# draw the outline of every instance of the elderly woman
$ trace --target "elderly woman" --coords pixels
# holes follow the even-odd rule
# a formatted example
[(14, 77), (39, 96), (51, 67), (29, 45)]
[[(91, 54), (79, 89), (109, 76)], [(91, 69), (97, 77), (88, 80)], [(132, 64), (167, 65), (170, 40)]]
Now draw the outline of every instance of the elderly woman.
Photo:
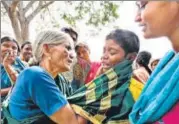
[(175, 1), (167, 2), (169, 1), (141, 1), (137, 3), (139, 9), (138, 13), (136, 17), (136, 21), (140, 23), (143, 28), (143, 34), (145, 38), (154, 38), (158, 37), (165, 36), (169, 38), (173, 47), (174, 51), (167, 53), (165, 57), (161, 59), (151, 76), (147, 82), (141, 95), (138, 101), (136, 102), (130, 115), (130, 120), (131, 124), (138, 124), (155, 123), (160, 124), (158, 123), (171, 124), (179, 124), (179, 91), (178, 93), (179, 85), (179, 2)]
[(6, 36), (1, 39), (1, 57), (2, 63), (0, 64), (1, 68), (1, 100), (2, 102), (8, 93), (12, 85), (15, 81), (18, 74), (19, 73), (25, 68), (25, 66), (22, 61), (18, 58), (17, 57), (20, 50), (18, 43), (13, 38), (9, 37)]
[(16, 82), (17, 83), (14, 87), (10, 96), (7, 108), (8, 111), (11, 119), (7, 118), (9, 123), (24, 123), (26, 122), (36, 124), (51, 124), (55, 123), (66, 124), (78, 124), (74, 113), (66, 99), (61, 92), (56, 84), (54, 79), (58, 74), (69, 70), (72, 62), (73, 56), (73, 43), (71, 38), (66, 34), (62, 32), (50, 31), (45, 31), (40, 33), (37, 37), (35, 41), (34, 47), (34, 56), (39, 66), (33, 66), (26, 69), (20, 74)]

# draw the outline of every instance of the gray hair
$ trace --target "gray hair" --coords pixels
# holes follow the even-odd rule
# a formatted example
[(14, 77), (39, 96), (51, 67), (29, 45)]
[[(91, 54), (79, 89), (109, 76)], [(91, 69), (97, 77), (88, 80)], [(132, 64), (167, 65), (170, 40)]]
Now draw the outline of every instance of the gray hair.
[(69, 41), (71, 46), (73, 47), (73, 42), (70, 36), (67, 34), (63, 32), (59, 31), (53, 31), (49, 30), (47, 31), (43, 31), (38, 34), (35, 41), (33, 46), (34, 52), (34, 59), (36, 60), (33, 60), (37, 62), (35, 63), (39, 63), (41, 61), (43, 53), (43, 45), (46, 44), (56, 44), (63, 43), (67, 41)]

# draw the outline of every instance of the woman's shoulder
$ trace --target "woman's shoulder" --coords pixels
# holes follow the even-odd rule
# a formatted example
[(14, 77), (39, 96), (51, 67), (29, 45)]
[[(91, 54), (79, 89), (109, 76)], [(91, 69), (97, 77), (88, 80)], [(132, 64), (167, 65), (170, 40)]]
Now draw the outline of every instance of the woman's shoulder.
[(46, 73), (44, 69), (38, 66), (33, 66), (29, 67), (26, 67), (28, 68), (24, 69), (23, 73), (29, 76), (31, 75), (38, 76), (40, 74)]
[(42, 67), (36, 66), (32, 66), (30, 67), (29, 67), (23, 70), (20, 74), (17, 80), (20, 81), (24, 81), (28, 83), (28, 86), (33, 84), (35, 87), (38, 81), (38, 85), (44, 84), (42, 83), (44, 82), (50, 82), (54, 81), (52, 77), (52, 76), (49, 75)]

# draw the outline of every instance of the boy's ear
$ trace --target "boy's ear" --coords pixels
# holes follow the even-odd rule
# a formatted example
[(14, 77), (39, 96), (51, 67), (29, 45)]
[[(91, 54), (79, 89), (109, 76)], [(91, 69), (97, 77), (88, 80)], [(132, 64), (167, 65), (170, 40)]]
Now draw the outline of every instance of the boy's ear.
[(126, 57), (126, 59), (134, 61), (136, 59), (137, 55), (137, 53), (135, 52), (131, 53), (128, 53)]

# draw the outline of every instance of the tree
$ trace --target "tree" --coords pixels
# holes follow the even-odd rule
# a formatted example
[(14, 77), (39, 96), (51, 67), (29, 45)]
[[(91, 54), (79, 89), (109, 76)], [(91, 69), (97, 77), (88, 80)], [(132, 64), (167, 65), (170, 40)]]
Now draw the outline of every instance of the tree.
[[(6, 11), (11, 22), (12, 27), (15, 35), (16, 36), (16, 40), (21, 43), (24, 41), (29, 39), (29, 25), (30, 23), (39, 12), (45, 8), (53, 3), (55, 1), (48, 1), (50, 2), (42, 1), (30, 1), (25, 5), (23, 1), (17, 0), (8, 1), (2, 0), (1, 2), (3, 5)], [(28, 15), (29, 10), (35, 3), (39, 3), (38, 4), (34, 10), (29, 14)]]
[[(81, 21), (84, 20), (86, 25), (92, 25), (96, 28), (102, 26), (104, 26), (110, 22), (112, 22), (118, 18), (119, 16), (117, 12), (119, 6), (115, 3), (110, 1), (23, 1), (17, 0), (7, 1), (3, 0), (1, 1), (6, 11), (11, 23), (12, 27), (13, 30), (17, 40), (21, 43), (24, 41), (29, 39), (29, 25), (36, 15), (39, 14), (42, 20), (39, 26), (43, 24), (44, 22), (45, 26), (47, 26), (43, 19), (48, 16), (47, 15), (51, 17), (51, 21), (50, 24), (53, 24), (53, 27), (59, 27), (60, 23), (59, 19), (64, 21), (70, 25), (74, 27), (76, 27), (76, 23)], [(54, 17), (54, 9), (56, 6), (56, 13), (58, 14), (57, 17)], [(65, 9), (63, 12), (62, 7), (62, 5)], [(1, 7), (1, 15), (3, 11), (4, 12)], [(57, 4), (52, 4), (55, 2)]]
[(119, 17), (118, 12), (117, 14), (118, 5), (113, 2), (109, 1), (82, 1), (76, 2), (70, 2), (66, 4), (73, 4), (72, 9), (73, 9), (78, 13), (73, 14), (68, 11), (65, 11), (65, 12), (61, 14), (63, 19), (67, 21), (70, 24), (75, 26), (76, 22), (84, 18), (86, 19), (86, 25), (95, 25), (93, 26), (97, 27), (101, 25), (105, 25), (105, 24), (110, 22), (113, 21)]

